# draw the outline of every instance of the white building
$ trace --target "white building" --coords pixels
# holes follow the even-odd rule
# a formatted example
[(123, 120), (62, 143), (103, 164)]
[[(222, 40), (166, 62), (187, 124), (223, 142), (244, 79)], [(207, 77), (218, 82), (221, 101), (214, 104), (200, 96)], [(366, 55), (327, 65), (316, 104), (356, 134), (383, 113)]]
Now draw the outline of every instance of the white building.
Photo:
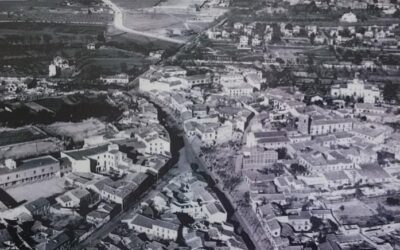
[(106, 84), (128, 84), (129, 82), (129, 76), (127, 74), (123, 73), (119, 74), (110, 76), (105, 76), (100, 78), (100, 80), (104, 82)]
[(122, 221), (127, 224), (130, 229), (134, 229), (136, 232), (143, 233), (147, 235), (166, 240), (176, 240), (178, 236), (179, 225), (173, 223), (155, 219), (150, 218), (140, 214), (135, 214), (133, 218), (126, 220)]
[(120, 172), (120, 166), (128, 167), (131, 165), (132, 161), (128, 159), (126, 154), (119, 151), (119, 146), (115, 144), (106, 144), (100, 146), (82, 149), (61, 152), (61, 157), (66, 157), (71, 163), (72, 167), (72, 171), (77, 172), (92, 172), (107, 173), (113, 171)]
[(365, 104), (366, 103), (374, 103), (378, 100), (380, 99), (380, 89), (375, 86), (368, 84), (364, 84), (366, 83), (362, 80), (356, 78), (352, 81), (351, 81), (344, 85), (336, 85), (332, 86), (331, 91), (331, 96), (338, 98), (343, 98), (347, 96), (352, 97), (359, 98), (363, 98)]
[(342, 22), (350, 23), (354, 23), (358, 21), (356, 15), (354, 13), (351, 12), (347, 13), (343, 14), (343, 15), (340, 20)]

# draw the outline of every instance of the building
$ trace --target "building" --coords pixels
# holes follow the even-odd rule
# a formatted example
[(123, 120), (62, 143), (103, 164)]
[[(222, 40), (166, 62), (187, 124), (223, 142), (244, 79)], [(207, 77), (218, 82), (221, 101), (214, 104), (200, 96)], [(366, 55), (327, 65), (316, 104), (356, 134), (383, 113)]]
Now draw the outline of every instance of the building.
[(307, 168), (311, 172), (327, 172), (353, 169), (357, 166), (354, 162), (337, 151), (333, 150), (331, 151), (324, 151), (320, 150), (323, 152), (318, 151), (314, 151), (302, 153), (298, 155), (299, 164), (300, 164)]
[(365, 104), (366, 103), (374, 103), (378, 100), (380, 99), (380, 89), (375, 86), (368, 84), (367, 84), (362, 80), (356, 78), (346, 84), (342, 85), (336, 85), (332, 86), (331, 91), (331, 96), (337, 98), (351, 97), (358, 98), (362, 98)]
[(248, 149), (244, 149), (243, 152), (243, 157), (242, 170), (246, 170), (253, 169), (263, 168), (269, 165), (271, 165), (277, 162), (278, 158), (278, 153), (274, 150), (266, 150), (258, 148), (252, 148)]
[(285, 131), (269, 131), (267, 132), (251, 132), (247, 135), (246, 142), (247, 147), (254, 147), (256, 146), (263, 147), (266, 149), (273, 149), (286, 148), (289, 142), (290, 142)]
[(334, 133), (341, 132), (351, 131), (353, 128), (353, 119), (349, 118), (343, 118), (332, 115), (315, 115), (300, 115), (298, 123), (298, 129), (302, 134), (317, 135), (321, 135)]
[(29, 212), (32, 216), (40, 216), (47, 215), (50, 211), (50, 201), (45, 198), (42, 197), (35, 200), (24, 205), (24, 206)]
[(139, 233), (144, 233), (148, 236), (152, 236), (156, 238), (167, 240), (176, 240), (178, 236), (179, 225), (173, 223), (160, 220), (151, 218), (140, 214), (135, 214), (132, 219), (124, 220), (122, 221), (127, 224), (130, 229), (133, 229)]
[(121, 171), (120, 166), (128, 167), (132, 164), (132, 160), (128, 158), (126, 154), (119, 151), (119, 146), (115, 144), (107, 144), (94, 147), (75, 150), (61, 152), (61, 157), (67, 158), (71, 162), (72, 172), (89, 172), (108, 173), (113, 171), (117, 173)]
[(250, 85), (250, 84), (243, 82), (242, 83), (232, 84), (223, 84), (225, 94), (226, 94), (231, 97), (249, 96), (250, 95), (253, 93), (253, 86)]
[(135, 138), (137, 138), (139, 142), (140, 142), (144, 143), (145, 147), (145, 152), (146, 154), (155, 155), (157, 154), (166, 156), (170, 156), (170, 140), (167, 132), (162, 134), (156, 131), (143, 131), (145, 132), (135, 134)]
[(85, 202), (88, 205), (90, 202), (91, 195), (90, 192), (83, 188), (77, 188), (72, 190), (71, 190), (62, 195), (57, 197), (56, 200), (59, 205), (60, 203), (60, 206), (69, 208), (78, 207), (82, 206)]
[(128, 84), (129, 82), (129, 76), (127, 74), (123, 73), (119, 74), (110, 76), (103, 76), (99, 79), (106, 84)]
[(44, 156), (30, 159), (22, 161), (18, 166), (14, 160), (8, 159), (5, 162), (5, 166), (0, 167), (0, 187), (6, 188), (14, 186), (21, 184), (26, 184), (44, 180), (52, 178), (59, 175), (60, 171), (60, 162), (53, 157), (48, 155), (49, 156)]
[(227, 220), (227, 213), (223, 207), (220, 203), (214, 202), (216, 203), (210, 203), (208, 204), (203, 208), (206, 215), (206, 220), (211, 223), (225, 223)]
[(174, 90), (192, 87), (188, 83), (186, 79), (186, 70), (176, 66), (166, 66), (164, 67), (152, 65), (150, 69), (139, 77), (139, 90), (147, 92), (156, 91), (158, 92), (163, 91), (170, 92)]
[(354, 13), (350, 12), (348, 13), (343, 14), (340, 20), (341, 22), (350, 23), (356, 23), (358, 21), (356, 15)]

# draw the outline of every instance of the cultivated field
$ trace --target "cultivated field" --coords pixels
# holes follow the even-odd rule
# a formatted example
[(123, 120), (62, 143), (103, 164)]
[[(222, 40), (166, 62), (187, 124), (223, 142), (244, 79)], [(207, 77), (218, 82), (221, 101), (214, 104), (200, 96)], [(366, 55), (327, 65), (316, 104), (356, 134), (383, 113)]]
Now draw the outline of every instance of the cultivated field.
[(10, 158), (15, 159), (19, 159), (37, 156), (39, 155), (57, 152), (63, 149), (62, 142), (55, 138), (48, 138), (46, 139), (38, 140), (6, 146), (0, 148), (0, 159), (5, 159)]

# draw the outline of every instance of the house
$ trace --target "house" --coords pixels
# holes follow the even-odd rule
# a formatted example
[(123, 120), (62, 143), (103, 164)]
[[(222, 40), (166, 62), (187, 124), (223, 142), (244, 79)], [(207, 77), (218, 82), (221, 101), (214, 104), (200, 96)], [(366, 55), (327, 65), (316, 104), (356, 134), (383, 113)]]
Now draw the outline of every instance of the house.
[(340, 20), (341, 22), (350, 23), (355, 23), (359, 20), (357, 20), (357, 16), (353, 13), (352, 12), (348, 12), (348, 13), (343, 14)]
[(268, 230), (273, 237), (279, 237), (281, 233), (281, 227), (277, 219), (273, 218), (274, 219), (271, 219), (266, 222), (266, 226)]
[(36, 246), (36, 249), (41, 250), (62, 250), (73, 249), (74, 247), (74, 237), (70, 235), (72, 234), (69, 232), (64, 231), (60, 233), (55, 235), (49, 239), (41, 243)]
[(287, 222), (293, 227), (295, 231), (308, 231), (310, 230), (312, 225), (310, 221), (311, 215), (309, 211), (300, 211), (298, 214), (290, 215), (287, 216), (288, 221)]
[(119, 151), (119, 146), (116, 144), (105, 144), (99, 146), (67, 151), (61, 152), (61, 157), (67, 158), (71, 162), (72, 172), (92, 172), (105, 173), (114, 172), (122, 174), (121, 166), (128, 167), (132, 164), (132, 160), (127, 158), (126, 154)]
[(315, 150), (308, 152), (300, 153), (298, 156), (299, 164), (303, 165), (310, 171), (316, 173), (321, 173), (335, 171), (346, 170), (355, 168), (355, 164), (349, 159), (345, 156), (339, 152), (334, 150), (323, 150)]
[(24, 205), (25, 208), (29, 211), (32, 216), (42, 216), (47, 215), (50, 211), (50, 201), (45, 198), (42, 197), (35, 200)]
[(193, 117), (198, 117), (202, 118), (207, 116), (209, 108), (204, 104), (194, 104), (192, 107), (192, 113)]
[(216, 202), (214, 203), (210, 203), (204, 206), (206, 207), (204, 208), (206, 216), (206, 220), (211, 223), (225, 223), (227, 220), (227, 213), (226, 211), (220, 203)]
[(359, 181), (364, 184), (369, 184), (382, 183), (389, 182), (392, 178), (386, 171), (386, 170), (381, 167), (376, 163), (371, 163), (367, 164), (360, 164), (359, 166), (360, 168), (350, 172), (354, 175), (355, 175), (355, 181)]
[(122, 222), (126, 223), (129, 229), (133, 229), (137, 232), (144, 233), (148, 236), (152, 236), (156, 238), (167, 240), (176, 240), (178, 236), (179, 225), (173, 223), (160, 220), (151, 218), (140, 214), (135, 214), (132, 219), (123, 220)]
[(392, 130), (391, 128), (370, 126), (362, 126), (364, 127), (359, 127), (352, 130), (351, 133), (355, 136), (362, 139), (364, 141), (368, 143), (375, 144), (383, 144), (385, 140), (388, 136)]
[(152, 92), (154, 91), (159, 92), (163, 91), (170, 92), (177, 89), (187, 88), (192, 87), (187, 83), (186, 79), (186, 71), (180, 67), (176, 66), (160, 66), (152, 65), (148, 71), (147, 71), (139, 77), (139, 90), (146, 92)]
[(144, 143), (145, 147), (145, 153), (151, 155), (159, 155), (170, 156), (170, 139), (168, 133), (163, 133), (156, 131), (142, 130), (144, 131), (139, 131), (139, 133), (135, 133), (135, 138), (140, 142)]
[(101, 181), (96, 185), (98, 187), (99, 193), (102, 199), (106, 201), (113, 202), (122, 205), (123, 207), (130, 203), (132, 201), (134, 194), (135, 190), (137, 189), (138, 185), (132, 182), (128, 182), (120, 180), (118, 181), (113, 181), (109, 179), (105, 179)]
[(86, 221), (90, 224), (92, 224), (98, 227), (105, 223), (106, 222), (110, 219), (110, 217), (108, 213), (96, 210), (89, 212), (86, 216)]
[(57, 203), (61, 205), (63, 207), (73, 208), (74, 207), (79, 207), (83, 205), (81, 204), (85, 204), (89, 205), (91, 196), (90, 192), (83, 188), (77, 188), (72, 190), (71, 190), (62, 195), (57, 197), (56, 199)]
[(263, 81), (262, 76), (256, 73), (250, 73), (246, 75), (245, 78), (248, 84), (250, 84), (250, 85), (258, 90), (262, 89), (261, 88), (261, 84)]

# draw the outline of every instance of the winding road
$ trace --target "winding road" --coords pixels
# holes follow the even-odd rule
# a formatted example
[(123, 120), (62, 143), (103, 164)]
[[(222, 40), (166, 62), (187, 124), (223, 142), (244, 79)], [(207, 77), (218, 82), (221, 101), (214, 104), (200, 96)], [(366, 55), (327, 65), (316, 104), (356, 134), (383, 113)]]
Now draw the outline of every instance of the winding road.
[(103, 2), (113, 10), (114, 14), (114, 21), (113, 23), (116, 29), (125, 32), (132, 34), (143, 36), (159, 40), (161, 40), (173, 43), (182, 44), (186, 43), (187, 42), (181, 40), (168, 37), (155, 34), (154, 33), (146, 32), (135, 30), (125, 26), (123, 22), (123, 10), (110, 0), (103, 0)]

